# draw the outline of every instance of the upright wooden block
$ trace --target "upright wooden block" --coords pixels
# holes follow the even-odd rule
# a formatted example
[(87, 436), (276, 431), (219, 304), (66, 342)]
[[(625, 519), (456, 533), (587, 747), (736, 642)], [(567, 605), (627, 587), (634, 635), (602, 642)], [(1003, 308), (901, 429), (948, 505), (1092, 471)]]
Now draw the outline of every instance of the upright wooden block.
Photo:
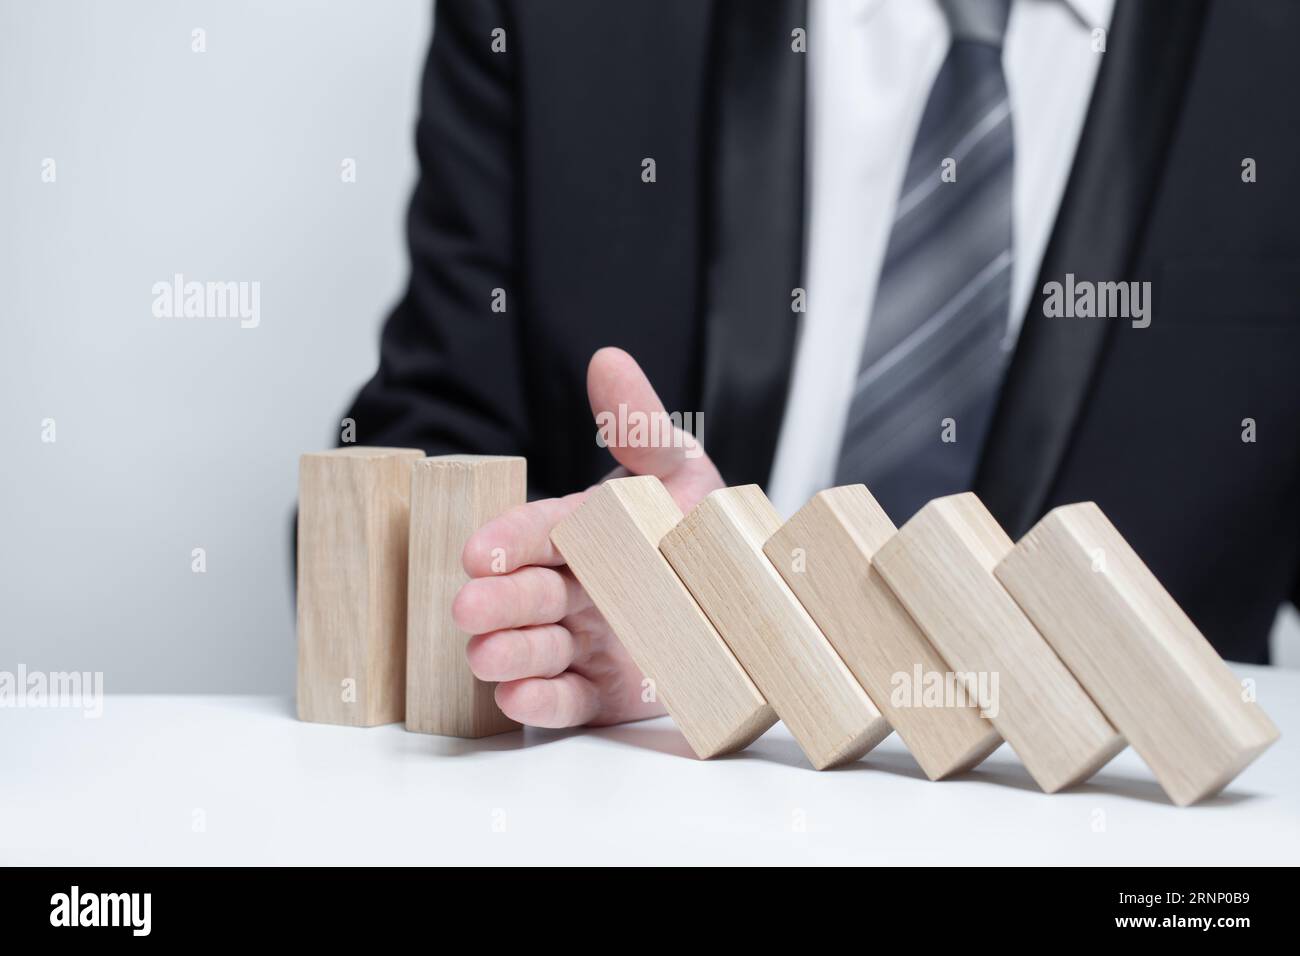
[(1056, 508), (1040, 521), (998, 565), (994, 573), (1110, 719), (1130, 741), (1175, 803), (1184, 806), (1217, 792), (1279, 737), (1278, 730), (1255, 702), (1244, 699), (1242, 687), (1220, 657), (1097, 506), (1090, 502)]
[(715, 490), (660, 542), (660, 549), (818, 770), (856, 759), (890, 733), (889, 725), (763, 552), (764, 543), (780, 528), (781, 520), (759, 486), (752, 485)]
[(875, 553), (874, 564), (950, 667), (969, 682), (997, 683), (989, 718), (1020, 758), (1043, 791), (1053, 792), (1088, 778), (1123, 748), (1123, 740), (993, 574), (994, 568), (1012, 548), (1012, 543), (977, 497), (968, 493), (937, 499), (926, 505)]
[(609, 480), (594, 491), (579, 509), (555, 527), (550, 538), (642, 672), (654, 683), (655, 691), (698, 756), (706, 758), (744, 748), (775, 722), (775, 714), (657, 548), (660, 539), (681, 520), (681, 512), (659, 480), (651, 476)]
[(298, 539), (298, 715), (303, 720), (362, 726), (401, 721), (404, 710), (407, 551), (411, 465), (424, 454), (420, 450), (351, 446), (300, 457)]
[(946, 665), (871, 563), (872, 555), (896, 533), (896, 528), (863, 484), (822, 490), (765, 542), (765, 553), (931, 780), (973, 767), (1002, 743), (1001, 737), (964, 693), (951, 699), (932, 688), (947, 688)]
[(468, 579), (461, 560), (466, 541), (479, 527), (510, 508), (526, 502), (526, 460), (521, 457), (450, 455), (427, 458), (415, 463), (410, 476), (410, 523), (407, 631), (406, 728), (412, 731), (468, 738), (482, 737), (516, 729), (520, 725), (506, 717), (495, 704), (494, 685), (477, 679), (469, 669), (465, 651), (469, 635), (457, 629), (450, 613), (456, 593)]

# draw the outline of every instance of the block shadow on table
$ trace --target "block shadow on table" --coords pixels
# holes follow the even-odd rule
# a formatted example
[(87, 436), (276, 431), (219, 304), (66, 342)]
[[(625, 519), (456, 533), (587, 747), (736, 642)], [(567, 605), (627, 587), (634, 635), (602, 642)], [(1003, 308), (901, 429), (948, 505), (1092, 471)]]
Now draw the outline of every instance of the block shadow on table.
[[(418, 734), (402, 734), (403, 749), (428, 752), (441, 757), (456, 757), (487, 753), (514, 751), (559, 742), (580, 734), (673, 757), (697, 760), (683, 736), (675, 728), (646, 722), (591, 728), (550, 729), (530, 728), (474, 739)], [(1062, 792), (1119, 796), (1172, 807), (1171, 802), (1154, 780), (1143, 780), (1103, 770), (1088, 781)], [(764, 736), (744, 751), (716, 758), (711, 762), (756, 759), (809, 771), (807, 759), (794, 739)], [(882, 772), (931, 783), (909, 754), (878, 749), (859, 760), (822, 773)], [(990, 762), (948, 779), (981, 783), (1039, 793), (1039, 789), (1025, 769), (1013, 763)], [(1258, 798), (1256, 794), (1227, 790), (1196, 804), (1198, 808), (1233, 806)], [(293, 698), (283, 698), (271, 705), (278, 711), (297, 717)]]
[[(683, 735), (673, 727), (652, 726), (642, 723), (628, 723), (618, 725), (595, 728), (588, 728), (586, 732), (602, 739), (636, 747), (669, 756), (680, 757), (693, 760), (697, 759)], [(718, 760), (729, 759), (730, 755), (713, 759)]]
[(526, 728), (477, 738), (464, 738), (414, 733), (403, 735), (405, 749), (431, 753), (439, 757), (468, 757), (480, 754), (524, 750), (562, 741), (582, 732), (580, 728), (553, 730), (538, 728)]
[[(672, 756), (695, 759), (684, 739), (672, 728), (627, 724), (618, 726), (592, 729), (588, 732), (609, 740)], [(1066, 793), (1118, 796), (1166, 806), (1174, 806), (1156, 781), (1135, 778), (1103, 770), (1089, 780), (1061, 792)], [(806, 759), (795, 740), (779, 737), (763, 737), (746, 750), (714, 759), (718, 761), (757, 759), (811, 772)], [(884, 772), (932, 784), (909, 754), (883, 750), (870, 752), (864, 758), (823, 773)], [(954, 781), (976, 782), (1037, 793), (1042, 792), (1025, 769), (1014, 763), (989, 762), (947, 779)], [(1236, 805), (1256, 798), (1255, 794), (1228, 790), (1196, 804), (1198, 808)], [(942, 786), (945, 780), (934, 785)]]

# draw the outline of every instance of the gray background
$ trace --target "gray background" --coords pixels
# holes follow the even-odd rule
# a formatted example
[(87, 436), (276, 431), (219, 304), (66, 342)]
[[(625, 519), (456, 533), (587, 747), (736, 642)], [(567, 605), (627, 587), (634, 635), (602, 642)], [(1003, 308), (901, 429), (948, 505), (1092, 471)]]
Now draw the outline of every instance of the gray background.
[[(300, 452), (332, 446), (350, 396), (375, 368), (378, 326), (406, 283), (401, 221), (414, 174), (413, 121), (433, 6), (426, 0), (56, 2), (0, 0), (0, 445), (0, 669), (101, 670), (107, 691), (290, 691), (295, 655), (288, 535)], [(152, 285), (178, 272), (199, 280), (261, 281), (261, 326), (242, 330), (237, 319), (154, 319)], [(190, 572), (194, 547), (207, 549), (207, 573)], [(357, 161), (357, 183), (340, 182), (344, 157)], [(206, 29), (207, 52), (191, 52), (191, 30)], [(57, 442), (41, 443), (41, 421), (55, 418)], [(44, 158), (56, 159), (57, 182), (41, 183)]]
[[(111, 691), (290, 692), (295, 656), (288, 539), (299, 452), (333, 445), (345, 404), (376, 363), (378, 326), (406, 280), (401, 220), (414, 173), (412, 125), (432, 6), (427, 0), (229, 2), (0, 2), (0, 177), (6, 202), (0, 213), (0, 567), (0, 669), (99, 670)], [(152, 285), (178, 272), (192, 279), (261, 282), (261, 325), (243, 330), (236, 319), (154, 319)], [(1300, 630), (1291, 611), (1280, 661), (1300, 662)], [(191, 573), (191, 550), (206, 548), (207, 573)], [(41, 183), (41, 163), (48, 156), (57, 163), (57, 182)], [(340, 182), (345, 157), (357, 161), (357, 183)], [(40, 441), (44, 418), (56, 419), (57, 442)], [(195, 27), (206, 29), (207, 52), (190, 50)]]

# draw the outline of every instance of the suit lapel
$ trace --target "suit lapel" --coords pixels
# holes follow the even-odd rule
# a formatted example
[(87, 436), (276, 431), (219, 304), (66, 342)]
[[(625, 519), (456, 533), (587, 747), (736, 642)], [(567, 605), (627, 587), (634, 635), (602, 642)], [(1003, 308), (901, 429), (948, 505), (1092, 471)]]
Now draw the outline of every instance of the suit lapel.
[(1189, 79), (1203, 15), (1203, 2), (1156, 4), (1119, 0), (1068, 184), (981, 460), (975, 489), (1011, 535), (1018, 538), (1043, 511), (1114, 322), (1106, 319), (1051, 318), (1044, 316), (1042, 288), (1049, 281), (1063, 282), (1068, 272), (1079, 280), (1112, 281), (1132, 279), (1141, 240)]
[(705, 216), (707, 267), (704, 294), (704, 441), (728, 483), (766, 482), (771, 466), (788, 388), (796, 336), (796, 314), (791, 311), (791, 293), (800, 283), (803, 248), (805, 54), (792, 52), (792, 29), (806, 27), (805, 0), (756, 3), (751, 0), (720, 0), (713, 35), (712, 106), (705, 130), (711, 134)]

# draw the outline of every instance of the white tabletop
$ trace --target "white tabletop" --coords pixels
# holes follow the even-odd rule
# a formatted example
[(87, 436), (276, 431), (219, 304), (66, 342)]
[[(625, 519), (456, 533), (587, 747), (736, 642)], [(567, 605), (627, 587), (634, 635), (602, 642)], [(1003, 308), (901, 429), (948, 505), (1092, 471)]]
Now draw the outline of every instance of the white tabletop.
[(0, 862), (11, 864), (505, 864), (766, 863), (903, 864), (1294, 864), (1300, 861), (1300, 672), (1236, 667), (1257, 681), (1259, 700), (1284, 736), (1218, 797), (1189, 809), (1171, 806), (1136, 753), (1128, 749), (1086, 784), (1059, 795), (1042, 795), (1006, 745), (976, 770), (952, 781), (929, 783), (894, 735), (856, 764), (822, 773), (811, 770), (781, 724), (741, 754), (708, 762), (696, 761), (668, 719), (574, 733), (531, 730), (473, 741), (409, 734), (400, 725), (363, 729), (300, 723), (288, 699), (221, 696), (108, 696), (99, 720), (72, 710), (2, 709), (0, 718)]

